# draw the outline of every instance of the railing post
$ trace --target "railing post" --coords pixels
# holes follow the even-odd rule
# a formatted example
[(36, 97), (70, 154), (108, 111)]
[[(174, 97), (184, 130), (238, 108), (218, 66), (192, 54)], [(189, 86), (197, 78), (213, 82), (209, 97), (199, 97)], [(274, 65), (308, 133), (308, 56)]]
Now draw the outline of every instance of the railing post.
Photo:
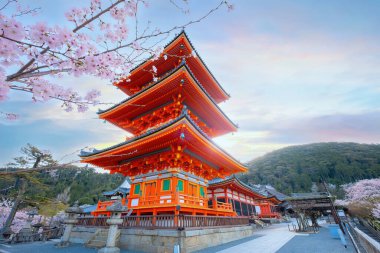
[(121, 217), (122, 212), (127, 210), (127, 207), (123, 206), (121, 202), (122, 201), (117, 201), (112, 205), (108, 207), (107, 206), (107, 211), (111, 211), (111, 215), (107, 222), (110, 225), (107, 239), (106, 246), (100, 249), (99, 249), (98, 253), (119, 253), (120, 249), (116, 246), (116, 240), (118, 237), (118, 231), (119, 233), (118, 226), (123, 223), (123, 219)]
[(78, 217), (80, 213), (83, 213), (83, 211), (78, 205), (78, 201), (76, 201), (74, 205), (65, 210), (65, 211), (67, 214), (67, 216), (64, 222), (66, 225), (65, 230), (60, 242), (56, 245), (59, 247), (65, 247), (69, 246), (70, 242), (69, 243), (70, 235), (74, 226), (78, 221)]
[(215, 195), (213, 199), (212, 198), (212, 203), (213, 209), (217, 209), (218, 205), (217, 207), (217, 199)]

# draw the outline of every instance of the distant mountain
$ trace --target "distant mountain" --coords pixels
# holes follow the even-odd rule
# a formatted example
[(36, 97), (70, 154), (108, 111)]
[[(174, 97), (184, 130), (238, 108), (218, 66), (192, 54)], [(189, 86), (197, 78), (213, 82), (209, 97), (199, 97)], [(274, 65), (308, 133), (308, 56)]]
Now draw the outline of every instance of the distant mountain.
[(361, 144), (353, 143), (317, 143), (297, 146), (291, 146), (274, 151), (247, 163), (250, 170), (249, 173), (239, 176), (244, 182), (252, 184), (266, 184), (271, 185), (278, 190), (288, 194), (292, 192), (308, 192), (317, 185), (312, 182), (318, 183), (322, 176), (329, 184), (340, 185), (362, 179), (380, 177), (380, 145)]

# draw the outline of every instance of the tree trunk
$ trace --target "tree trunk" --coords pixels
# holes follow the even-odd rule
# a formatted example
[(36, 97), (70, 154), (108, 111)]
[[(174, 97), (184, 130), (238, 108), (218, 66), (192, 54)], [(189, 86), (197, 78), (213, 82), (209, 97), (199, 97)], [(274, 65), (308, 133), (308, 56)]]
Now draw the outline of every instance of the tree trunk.
[[(25, 179), (19, 177), (17, 178), (18, 184), (18, 193), (15, 202), (14, 202), (10, 213), (3, 227), (0, 231), (0, 239), (4, 238), (4, 234), (10, 234), (11, 232), (10, 226), (11, 226), (16, 214), (23, 199), (26, 189), (27, 183)], [(37, 168), (41, 160), (41, 156), (38, 156), (33, 166), (33, 169)]]
[(12, 208), (3, 227), (0, 231), (0, 239), (3, 238), (4, 238), (4, 234), (10, 234), (11, 232), (10, 226), (11, 228), (11, 226), (19, 206), (21, 204), (26, 188), (26, 182), (25, 180), (21, 178), (17, 178), (18, 183), (19, 187), (18, 193), (15, 201), (13, 204)]

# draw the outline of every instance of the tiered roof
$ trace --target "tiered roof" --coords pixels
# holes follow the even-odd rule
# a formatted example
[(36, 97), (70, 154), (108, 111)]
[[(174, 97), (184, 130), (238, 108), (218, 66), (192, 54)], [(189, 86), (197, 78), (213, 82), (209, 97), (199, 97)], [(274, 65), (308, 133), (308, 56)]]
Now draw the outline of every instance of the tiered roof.
[(155, 61), (149, 60), (144, 62), (131, 71), (130, 76), (123, 79), (114, 84), (127, 94), (132, 95), (142, 89), (146, 85), (152, 82), (152, 68), (153, 66), (157, 67), (157, 76), (161, 76), (177, 66), (181, 63), (181, 58), (185, 58), (188, 65), (197, 80), (204, 86), (206, 90), (217, 103), (227, 100), (229, 96), (216, 79), (203, 61), (197, 53), (186, 33), (183, 31), (164, 47), (163, 53), (166, 57), (161, 57)]
[[(228, 154), (214, 143), (193, 121), (185, 112), (181, 116), (157, 128), (118, 144), (102, 150), (97, 150), (90, 153), (81, 152), (83, 161), (106, 169), (113, 173), (117, 172), (129, 176), (136, 174), (143, 174), (153, 169), (163, 169), (173, 167), (179, 167), (191, 171), (195, 174), (201, 175), (208, 180), (217, 177), (224, 177), (233, 173), (244, 172), (248, 169)], [(177, 149), (180, 145), (180, 150)]]
[[(156, 82), (134, 94), (130, 97), (124, 100), (118, 104), (106, 110), (99, 112), (99, 117), (106, 120), (127, 131), (137, 135), (141, 130), (141, 126), (135, 123), (131, 125), (131, 122), (141, 118), (152, 112), (156, 112), (165, 105), (173, 104), (179, 100), (209, 127), (212, 129), (210, 136), (214, 137), (237, 130), (237, 126), (226, 116), (213, 99), (196, 79), (185, 62), (182, 62), (179, 66)], [(163, 122), (159, 120), (168, 120), (167, 116), (162, 119), (158, 119), (162, 124)], [(181, 96), (178, 99), (178, 93)]]
[[(124, 79), (114, 85), (118, 87), (131, 97), (106, 110), (99, 112), (99, 117), (110, 122), (136, 135), (126, 141), (102, 150), (81, 153), (82, 161), (107, 169), (112, 173), (121, 173), (127, 176), (132, 176), (169, 168), (180, 168), (195, 175), (208, 179), (227, 176), (233, 173), (246, 172), (247, 168), (234, 159), (214, 143), (210, 138), (237, 130), (237, 126), (221, 111), (217, 104), (225, 100), (229, 97), (216, 80), (199, 56), (194, 57), (195, 50), (186, 34), (182, 32), (170, 43), (165, 48), (162, 56), (155, 60), (149, 60), (132, 70), (129, 80)], [(153, 64), (156, 69), (152, 72)]]

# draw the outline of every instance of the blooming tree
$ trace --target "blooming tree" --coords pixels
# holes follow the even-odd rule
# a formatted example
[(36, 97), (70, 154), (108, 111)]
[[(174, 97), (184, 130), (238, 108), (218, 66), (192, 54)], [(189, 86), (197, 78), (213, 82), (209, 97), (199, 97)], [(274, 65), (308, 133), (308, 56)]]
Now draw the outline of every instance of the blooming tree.
[(380, 218), (380, 178), (375, 179), (371, 179), (361, 180), (353, 184), (344, 185), (344, 189), (346, 193), (346, 199), (342, 201), (338, 201), (335, 203), (348, 207), (350, 211), (362, 216), (367, 216), (371, 215), (377, 218)]
[[(22, 210), (18, 210), (14, 218), (10, 227), (11, 231), (14, 233), (18, 233), (26, 224), (29, 215), (28, 214), (28, 210), (26, 209), (20, 209)], [(0, 201), (0, 229), (4, 226), (10, 213), (13, 206), (14, 202), (9, 199), (3, 198)], [(46, 224), (47, 225), (51, 223), (57, 223), (62, 222), (65, 216), (64, 212), (60, 212), (58, 213), (52, 217), (47, 217), (40, 215), (35, 215), (32, 220), (31, 224), (35, 224), (41, 222), (45, 222)]]
[(372, 215), (377, 218), (380, 219), (380, 203), (376, 203), (374, 206), (373, 210), (372, 211)]
[[(230, 10), (234, 7), (224, 0), (198, 19), (189, 21), (181, 25), (177, 25), (163, 31), (149, 24), (141, 28), (139, 21), (139, 9), (148, 7), (149, 3), (145, 0), (90, 0), (86, 7), (75, 7), (65, 13), (67, 24), (51, 26), (43, 22), (37, 22), (31, 25), (24, 25), (20, 20), (21, 16), (33, 14), (38, 14), (38, 9), (26, 8), (18, 3), (18, 0), (0, 0), (0, 102), (6, 100), (11, 90), (31, 93), (32, 101), (46, 101), (54, 98), (63, 102), (62, 107), (67, 111), (72, 111), (75, 105), (79, 113), (87, 110), (89, 105), (95, 105), (99, 103), (100, 92), (96, 90), (90, 90), (86, 95), (81, 95), (77, 92), (57, 84), (55, 78), (65, 75), (81, 76), (86, 74), (114, 81), (122, 76), (126, 77), (133, 66), (151, 56), (153, 61), (161, 56), (163, 48), (158, 45), (172, 33), (204, 19), (224, 5)], [(180, 3), (171, 0), (167, 2), (176, 6), (180, 11), (189, 12), (179, 5), (186, 4), (186, 0)], [(16, 114), (1, 111), (2, 116), (10, 120), (18, 118)], [(151, 71), (152, 79), (156, 79), (154, 67)]]

